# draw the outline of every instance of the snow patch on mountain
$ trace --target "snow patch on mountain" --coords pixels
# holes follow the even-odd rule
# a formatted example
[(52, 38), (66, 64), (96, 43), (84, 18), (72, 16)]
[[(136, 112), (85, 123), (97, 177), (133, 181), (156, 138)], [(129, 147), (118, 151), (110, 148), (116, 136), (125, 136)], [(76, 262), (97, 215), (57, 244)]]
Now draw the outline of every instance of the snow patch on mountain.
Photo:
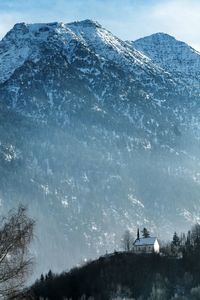
[(70, 29), (66, 28), (64, 24), (55, 22), (53, 23), (30, 24), (22, 23), (16, 24), (11, 31), (9, 31), (5, 37), (0, 42), (0, 83), (4, 82), (9, 79), (12, 74), (27, 61), (29, 60), (35, 63), (41, 58), (42, 54), (43, 47), (45, 46), (45, 43), (55, 43), (55, 48), (60, 41), (64, 49), (67, 47), (71, 40), (77, 38)]
[(121, 40), (115, 36), (110, 32), (104, 28), (98, 23), (90, 20), (84, 20), (86, 21), (75, 22), (66, 24), (66, 26), (72, 30), (81, 40), (81, 41), (91, 49), (98, 55), (102, 57), (106, 60), (110, 60), (114, 63), (120, 64), (122, 68), (123, 67), (135, 70), (135, 65), (141, 68), (141, 71), (146, 68), (151, 68), (151, 71), (157, 72), (161, 72), (158, 66), (153, 65), (150, 59), (145, 55), (132, 48), (129, 44)]

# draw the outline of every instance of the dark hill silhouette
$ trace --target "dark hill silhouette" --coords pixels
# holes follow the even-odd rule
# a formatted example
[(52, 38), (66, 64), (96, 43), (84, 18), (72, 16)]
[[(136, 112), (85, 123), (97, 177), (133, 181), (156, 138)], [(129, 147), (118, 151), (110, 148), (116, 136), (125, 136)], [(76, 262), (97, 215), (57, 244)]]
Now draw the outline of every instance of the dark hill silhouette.
[(175, 295), (180, 296), (178, 299), (199, 299), (200, 291), (199, 285), (200, 281), (200, 225), (195, 225), (187, 235), (181, 234), (180, 238), (175, 232), (171, 242), (162, 247), (160, 254), (142, 254), (138, 255), (132, 252), (116, 252), (99, 257), (99, 259), (88, 262), (82, 266), (74, 268), (68, 272), (64, 272), (59, 275), (54, 275), (51, 271), (45, 276), (41, 276), (40, 280), (37, 280), (30, 290), (32, 299), (45, 299), (52, 300), (75, 299), (114, 299), (118, 298), (145, 299), (151, 300), (156, 299), (156, 295), (162, 295), (162, 300), (177, 299)]

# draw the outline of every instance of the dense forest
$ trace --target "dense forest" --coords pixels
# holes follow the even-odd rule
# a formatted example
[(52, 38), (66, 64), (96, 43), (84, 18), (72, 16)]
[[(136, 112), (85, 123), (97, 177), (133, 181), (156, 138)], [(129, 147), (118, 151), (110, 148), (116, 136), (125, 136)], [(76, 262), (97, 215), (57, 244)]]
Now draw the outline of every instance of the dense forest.
[(179, 235), (175, 232), (171, 241), (161, 246), (160, 254), (135, 254), (132, 250), (121, 252), (115, 252), (101, 257), (97, 260), (89, 262), (81, 267), (74, 268), (70, 271), (58, 275), (51, 272), (45, 275), (41, 275), (40, 279), (36, 281), (29, 291), (29, 295), (34, 299), (40, 300), (43, 299), (47, 300), (80, 299), (118, 299), (157, 300), (180, 299), (184, 300), (193, 299), (200, 299), (200, 225), (195, 225), (188, 233)]

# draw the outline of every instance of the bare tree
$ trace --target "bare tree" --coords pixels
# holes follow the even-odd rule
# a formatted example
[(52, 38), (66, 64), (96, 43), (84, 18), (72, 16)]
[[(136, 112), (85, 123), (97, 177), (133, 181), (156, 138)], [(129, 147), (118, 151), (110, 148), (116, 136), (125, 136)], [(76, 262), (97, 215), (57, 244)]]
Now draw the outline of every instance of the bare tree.
[(133, 242), (133, 238), (129, 230), (126, 230), (123, 235), (122, 238), (121, 243), (122, 241), (122, 247), (124, 251), (130, 251), (132, 247)]
[(15, 299), (24, 286), (25, 280), (28, 272), (33, 261), (29, 258), (28, 247), (33, 237), (34, 220), (27, 215), (27, 210), (23, 206), (19, 206), (17, 210), (10, 211), (7, 217), (2, 218), (0, 229), (0, 299)]

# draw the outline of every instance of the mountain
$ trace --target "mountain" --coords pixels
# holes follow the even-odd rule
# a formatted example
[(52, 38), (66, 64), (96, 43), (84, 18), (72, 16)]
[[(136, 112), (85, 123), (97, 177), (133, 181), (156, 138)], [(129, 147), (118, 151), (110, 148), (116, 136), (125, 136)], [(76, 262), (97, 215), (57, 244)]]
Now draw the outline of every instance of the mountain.
[[(96, 100), (103, 97), (104, 101), (111, 98), (116, 97), (120, 100), (131, 98), (152, 98), (151, 93), (154, 98), (163, 97), (169, 97), (171, 90), (175, 84), (167, 73), (157, 66), (152, 64), (151, 61), (128, 45), (115, 37), (109, 32), (101, 27), (98, 23), (87, 20), (82, 22), (72, 23), (65, 25), (61, 23), (41, 24), (28, 25), (24, 24), (17, 24), (6, 36), (2, 41), (0, 46), (1, 64), (0, 62), (1, 72), (0, 80), (2, 88), (1, 91), (2, 97), (8, 98), (5, 103), (26, 115), (33, 116), (33, 110), (36, 118), (44, 117), (42, 111), (48, 107), (42, 102), (45, 100), (51, 102), (51, 106), (55, 108), (52, 102), (54, 98), (61, 98), (69, 99), (78, 98), (79, 102), (81, 97), (95, 97)], [(40, 97), (40, 102), (33, 103), (32, 99), (32, 95), (35, 88), (39, 89), (36, 97)], [(23, 108), (18, 99), (26, 93)], [(75, 88), (79, 80), (79, 89)], [(28, 73), (29, 79), (23, 75)], [(19, 80), (19, 74), (24, 77)], [(52, 76), (52, 70), (56, 73)], [(59, 88), (60, 84), (64, 88)], [(160, 89), (162, 92), (160, 96)]]
[(176, 78), (183, 81), (185, 85), (190, 86), (192, 91), (197, 90), (199, 94), (200, 86), (200, 53), (185, 43), (174, 38), (174, 37), (164, 33), (157, 33), (152, 35), (139, 39), (130, 43), (133, 47), (150, 58), (152, 62), (159, 66), (171, 74)]
[(119, 248), (121, 236), (128, 227), (134, 233), (138, 226), (146, 226), (153, 233), (165, 238), (169, 236), (174, 228), (178, 231), (187, 228), (188, 224), (199, 220), (200, 179), (199, 168), (200, 163), (199, 148), (199, 97), (173, 72), (169, 72), (126, 42), (119, 39), (96, 22), (88, 20), (66, 24), (61, 23), (31, 24), (20, 23), (14, 26), (0, 42), (0, 172), (1, 176), (0, 187), (1, 211), (5, 212), (19, 202), (26, 203), (37, 223), (35, 244), (33, 248), (37, 272), (43, 272), (51, 268), (56, 271), (68, 268), (86, 258), (94, 257), (101, 253)]

